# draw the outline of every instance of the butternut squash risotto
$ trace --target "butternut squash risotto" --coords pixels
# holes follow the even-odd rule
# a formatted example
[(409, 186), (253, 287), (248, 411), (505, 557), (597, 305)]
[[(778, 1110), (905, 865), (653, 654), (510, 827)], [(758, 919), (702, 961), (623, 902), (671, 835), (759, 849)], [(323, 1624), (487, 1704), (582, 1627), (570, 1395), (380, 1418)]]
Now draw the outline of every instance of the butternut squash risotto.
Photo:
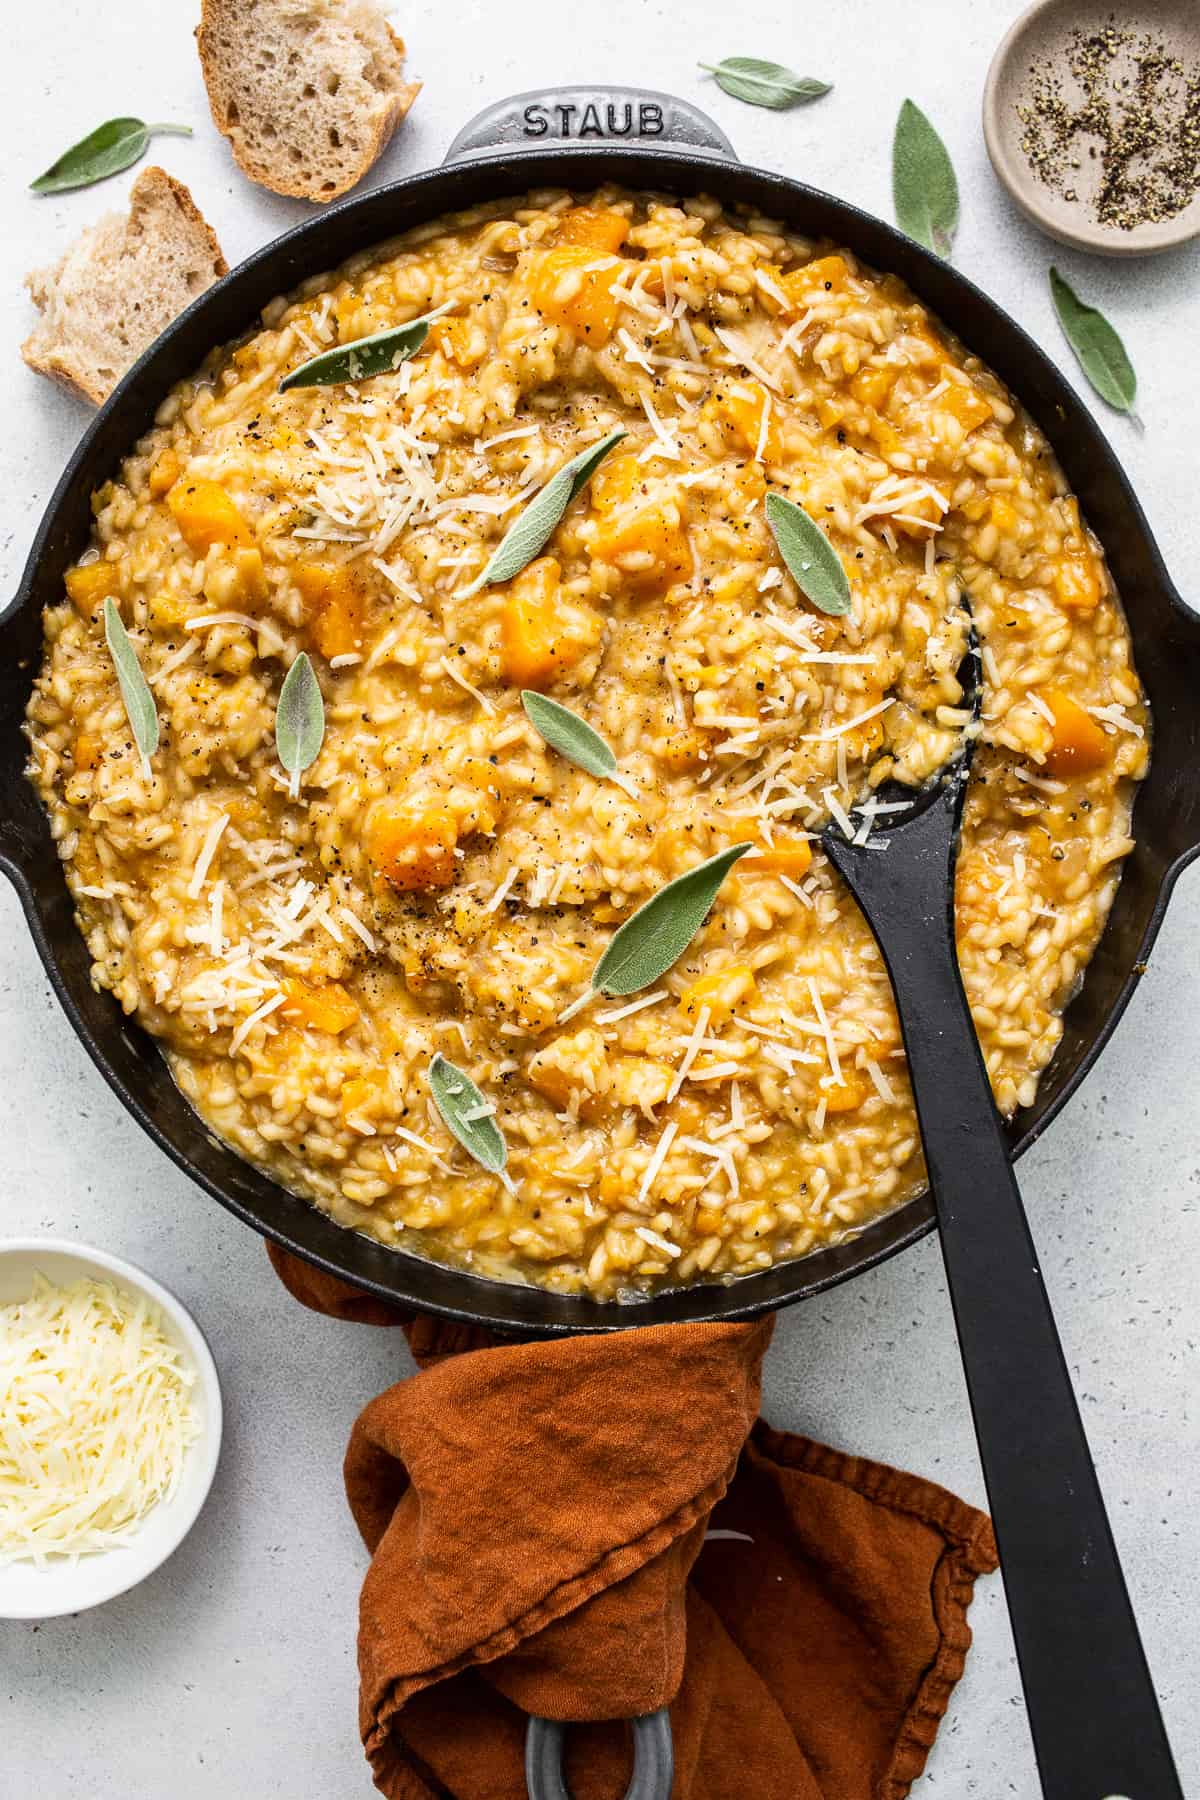
[[(583, 201), (556, 192), (475, 210), (410, 233), (267, 307), (260, 328), (175, 389), (117, 476), (95, 495), (93, 541), (45, 619), (46, 657), (28, 711), (32, 777), (48, 810), (99, 985), (161, 1042), (177, 1082), (204, 1119), (241, 1154), (348, 1225), (448, 1264), (600, 1297), (752, 1271), (832, 1243), (921, 1189), (923, 1164), (891, 992), (874, 940), (813, 836), (831, 818), (872, 831), (872, 794), (886, 778), (921, 783), (956, 747), (965, 587), (984, 650), (983, 720), (957, 877), (958, 955), (995, 1094), (1005, 1114), (1030, 1103), (1115, 893), (1149, 726), (1123, 617), (1101, 554), (1043, 436), (998, 380), (893, 279), (760, 219), (608, 189)], [(588, 985), (614, 930), (669, 881), (735, 843), (751, 843), (679, 960), (647, 988), (607, 999)], [(565, 462), (619, 428), (626, 434), (571, 500), (555, 532), (510, 580), (478, 582), (501, 538)], [(780, 555), (763, 503), (774, 490), (823, 527), (850, 580), (850, 611), (832, 617), (807, 602)], [(279, 391), (281, 379), (318, 352), (436, 313), (416, 354), (371, 379)], [(274, 739), (282, 679), (307, 651), (324, 701), (324, 737), (294, 796)], [(508, 1155), (498, 1174), (465, 1153), (433, 1099), (429, 1067), (439, 1053), (472, 1081)], [(551, 747), (522, 707), (522, 691), (539, 690), (585, 719), (616, 753), (616, 779), (590, 773)], [(161, 736), (148, 759), (134, 740), (104, 630), (111, 598), (149, 685)]]

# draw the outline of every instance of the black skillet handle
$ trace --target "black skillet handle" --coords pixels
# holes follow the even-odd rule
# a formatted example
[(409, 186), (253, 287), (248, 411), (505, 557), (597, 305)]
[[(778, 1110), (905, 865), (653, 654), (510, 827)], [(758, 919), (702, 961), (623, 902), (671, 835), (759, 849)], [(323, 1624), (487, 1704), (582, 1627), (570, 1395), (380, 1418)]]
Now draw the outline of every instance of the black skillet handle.
[[(634, 1769), (622, 1800), (669, 1800), (674, 1772), (672, 1735), (668, 1710), (663, 1708), (653, 1713), (632, 1719)], [(527, 1727), (525, 1757), (526, 1784), (529, 1800), (572, 1800), (563, 1777), (563, 1745), (566, 1727), (562, 1722), (532, 1716)]]
[(886, 849), (857, 848), (827, 832), (825, 846), (855, 894), (880, 944), (895, 989), (979, 1448), (1002, 1561), (1005, 1588), (1042, 1785), (1047, 1800), (1183, 1800), (1180, 1787), (1054, 1320), (962, 987), (954, 946), (951, 892), (955, 799), (948, 794), (902, 828)]
[(597, 144), (625, 144), (645, 148), (684, 150), (736, 160), (736, 153), (725, 134), (701, 109), (665, 93), (628, 86), (570, 86), (525, 92), (489, 106), (473, 118), (455, 137), (444, 159), (449, 162), (510, 147), (524, 149), (543, 147), (587, 148)]

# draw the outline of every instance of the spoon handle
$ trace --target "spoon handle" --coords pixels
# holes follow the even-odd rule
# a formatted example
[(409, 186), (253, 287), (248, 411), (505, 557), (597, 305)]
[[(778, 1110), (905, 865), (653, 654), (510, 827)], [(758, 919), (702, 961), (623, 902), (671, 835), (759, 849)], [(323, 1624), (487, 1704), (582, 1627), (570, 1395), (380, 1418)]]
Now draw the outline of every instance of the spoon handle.
[(967, 1004), (953, 944), (951, 837), (940, 804), (881, 852), (826, 844), (867, 915), (892, 978), (939, 1225), (943, 1254), (1043, 1792), (1051, 1800), (1183, 1800), (1181, 1789), (1030, 1232)]

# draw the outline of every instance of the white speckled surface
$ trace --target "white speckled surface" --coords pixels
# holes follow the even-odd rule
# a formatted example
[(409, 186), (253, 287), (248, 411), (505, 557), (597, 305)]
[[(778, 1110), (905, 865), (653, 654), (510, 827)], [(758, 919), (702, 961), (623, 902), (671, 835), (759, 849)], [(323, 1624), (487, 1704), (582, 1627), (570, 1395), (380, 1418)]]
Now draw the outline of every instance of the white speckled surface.
[[(408, 1365), (391, 1335), (323, 1322), (299, 1311), (278, 1288), (257, 1240), (190, 1185), (140, 1133), (102, 1084), (55, 1004), (11, 893), (0, 890), (0, 1131), (6, 1150), (0, 1232), (77, 1235), (141, 1262), (196, 1310), (221, 1368), (228, 1410), (224, 1458), (208, 1508), (184, 1549), (145, 1586), (94, 1613), (37, 1627), (0, 1624), (0, 1793), (106, 1800), (170, 1792), (175, 1800), (340, 1800), (372, 1791), (356, 1744), (353, 1633), (363, 1555), (342, 1501), (339, 1458), (357, 1408)], [(1147, 978), (1089, 1085), (1022, 1166), (1021, 1178), (1188, 1793), (1200, 1792), (1200, 1631), (1196, 1297), (1200, 1263), (1200, 961), (1200, 886), (1183, 879)], [(610, 0), (597, 18), (540, 0), (510, 8), (417, 1), (396, 19), (426, 90), (376, 179), (435, 162), (458, 127), (485, 102), (540, 83), (638, 78), (707, 103), (748, 160), (796, 174), (887, 216), (891, 123), (906, 92), (931, 113), (952, 149), (964, 197), (956, 261), (1057, 356), (1070, 361), (1053, 322), (1044, 272), (1055, 249), (1017, 215), (990, 174), (979, 126), (979, 99), (990, 54), (1018, 9), (1002, 0), (930, 0), (902, 9), (885, 0), (843, 0), (832, 32), (827, 10), (744, 0), (735, 13), (704, 0), (683, 9), (652, 0)], [(0, 113), (0, 334), (6, 414), (0, 440), (0, 594), (12, 590), (42, 508), (86, 415), (17, 362), (31, 316), (19, 278), (127, 192), (130, 175), (99, 189), (40, 201), (22, 189), (70, 140), (116, 111), (192, 122), (195, 140), (161, 140), (160, 161), (190, 185), (233, 262), (308, 211), (247, 186), (211, 127), (193, 48), (191, 0), (40, 0), (5, 19), (6, 104)], [(936, 1246), (928, 1242), (897, 1262), (783, 1318), (767, 1366), (765, 1412), (775, 1422), (926, 1473), (978, 1502), (983, 1496)], [(1145, 435), (1107, 414), (1102, 421), (1136, 483), (1170, 567), (1200, 601), (1192, 569), (1200, 381), (1196, 342), (1200, 244), (1144, 265), (1114, 265), (1062, 251), (1062, 269), (1121, 326), (1139, 372)], [(972, 1617), (977, 1644), (919, 1793), (1035, 1800), (1038, 1791), (998, 1578), (981, 1583)], [(784, 116), (745, 108), (704, 84), (693, 63), (733, 54), (771, 56), (838, 84), (821, 105)]]

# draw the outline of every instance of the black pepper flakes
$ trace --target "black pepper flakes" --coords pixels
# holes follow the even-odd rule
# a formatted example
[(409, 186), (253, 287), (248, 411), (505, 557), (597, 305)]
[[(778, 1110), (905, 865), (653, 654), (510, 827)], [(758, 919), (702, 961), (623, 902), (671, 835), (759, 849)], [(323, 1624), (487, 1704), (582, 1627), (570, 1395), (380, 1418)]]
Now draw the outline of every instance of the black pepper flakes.
[[(1037, 178), (1067, 202), (1080, 200), (1080, 188), (1089, 189), (1084, 202), (1101, 224), (1126, 231), (1175, 218), (1200, 193), (1200, 64), (1185, 64), (1159, 35), (1124, 29), (1111, 14), (1106, 24), (1091, 30), (1076, 27), (1060, 53), (1034, 62), (1016, 112), (1023, 127), (1020, 146)], [(1094, 180), (1076, 182), (1085, 165)]]

